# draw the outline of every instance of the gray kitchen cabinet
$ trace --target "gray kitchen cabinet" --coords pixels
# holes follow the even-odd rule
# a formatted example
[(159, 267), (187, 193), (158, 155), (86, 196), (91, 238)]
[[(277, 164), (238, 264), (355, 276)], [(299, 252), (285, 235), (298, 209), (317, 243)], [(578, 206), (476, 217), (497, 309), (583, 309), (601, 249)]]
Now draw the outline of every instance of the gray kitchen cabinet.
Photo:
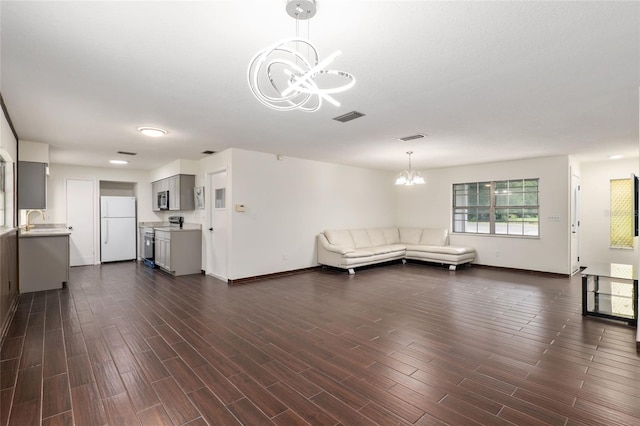
[(161, 268), (170, 272), (171, 270), (171, 261), (170, 238), (170, 231), (164, 231), (156, 230), (154, 240), (154, 247), (155, 251), (154, 256), (154, 261), (157, 266)]
[(177, 211), (194, 210), (195, 206), (193, 191), (195, 184), (195, 175), (178, 174), (158, 181), (152, 182), (152, 206), (154, 211), (160, 210), (158, 205), (157, 194), (162, 191), (169, 191), (169, 210)]
[(202, 261), (201, 258), (201, 229), (185, 230), (162, 230), (156, 227), (155, 234), (155, 262), (157, 266), (175, 276), (200, 273)]
[(168, 178), (169, 188), (169, 210), (194, 210), (195, 208), (193, 189), (195, 185), (195, 175), (187, 175), (181, 174)]
[(159, 183), (157, 180), (156, 182), (152, 182), (152, 197), (151, 195), (152, 209), (154, 211), (159, 211), (160, 209), (158, 202)]
[(47, 179), (46, 172), (47, 164), (38, 162), (18, 161), (18, 209), (47, 209)]
[(62, 288), (63, 284), (69, 280), (69, 234), (64, 235), (49, 235), (20, 237), (19, 242), (19, 289), (20, 293), (57, 289)]

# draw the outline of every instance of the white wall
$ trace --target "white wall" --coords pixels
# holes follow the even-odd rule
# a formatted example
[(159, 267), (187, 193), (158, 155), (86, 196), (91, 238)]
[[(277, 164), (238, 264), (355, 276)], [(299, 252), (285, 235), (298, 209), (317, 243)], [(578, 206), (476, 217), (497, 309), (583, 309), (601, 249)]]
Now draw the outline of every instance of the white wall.
[(198, 162), (196, 161), (179, 159), (171, 162), (149, 172), (150, 176), (150, 181), (152, 182), (173, 176), (180, 174), (186, 174), (195, 175), (198, 171)]
[(109, 168), (89, 167), (58, 164), (50, 164), (50, 175), (48, 179), (48, 191), (47, 222), (54, 223), (66, 223), (66, 179), (80, 179), (93, 180), (95, 184), (96, 207), (99, 206), (99, 181), (122, 182), (136, 183), (135, 195), (137, 199), (138, 221), (155, 221), (162, 220), (152, 211), (151, 194), (151, 183), (149, 179), (149, 172), (145, 170), (132, 170), (124, 168)]
[[(325, 229), (333, 229), (390, 226), (395, 224), (395, 199), (392, 173), (287, 157), (279, 161), (276, 155), (233, 149), (231, 153), (232, 168), (228, 169), (228, 186), (231, 190), (231, 226), (232, 244), (230, 253), (229, 278), (235, 279), (316, 266), (316, 235)], [(234, 210), (235, 204), (244, 204), (247, 212), (239, 213)]]
[[(540, 178), (540, 238), (523, 238), (466, 234), (453, 234), (450, 239), (451, 245), (457, 245), (474, 247), (478, 253), (473, 263), (494, 266), (566, 274), (570, 273), (569, 256), (569, 157), (563, 156), (550, 157), (464, 166), (429, 170), (421, 172), (426, 180), (426, 185), (406, 187), (402, 186), (396, 188), (397, 225), (404, 226), (451, 228), (452, 216), (452, 184), (457, 183), (528, 178)], [(559, 221), (547, 220), (551, 215), (560, 217)]]
[(581, 168), (582, 173), (581, 180), (581, 234), (580, 253), (582, 266), (588, 266), (594, 262), (608, 262), (630, 264), (637, 264), (638, 254), (637, 243), (635, 249), (615, 249), (609, 247), (610, 229), (610, 179), (625, 179), (630, 177), (631, 173), (639, 174), (638, 169), (638, 159), (633, 159), (607, 160), (608, 161), (582, 163)]
[[(47, 191), (48, 195), (46, 223), (66, 224), (67, 220), (66, 201), (66, 179), (79, 179), (90, 180), (94, 182), (94, 211), (99, 213), (100, 181), (119, 182), (129, 182), (135, 185), (134, 195), (137, 199), (137, 221), (157, 221), (162, 220), (151, 210), (151, 184), (149, 178), (149, 172), (144, 170), (137, 170), (90, 167), (56, 164), (50, 164), (50, 172)], [(100, 240), (99, 236), (100, 218), (95, 216), (94, 253), (100, 253)], [(98, 256), (95, 261), (100, 261)]]
[(22, 140), (19, 141), (20, 149), (20, 161), (24, 161), (44, 163), (49, 163), (49, 145), (44, 143), (31, 142)]

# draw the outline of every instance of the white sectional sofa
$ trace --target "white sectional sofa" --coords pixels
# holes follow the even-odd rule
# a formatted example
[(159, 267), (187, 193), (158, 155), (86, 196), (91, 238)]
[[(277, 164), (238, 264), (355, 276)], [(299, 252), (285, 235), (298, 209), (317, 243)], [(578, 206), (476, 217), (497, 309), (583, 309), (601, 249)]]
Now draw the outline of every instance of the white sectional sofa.
[(475, 257), (475, 249), (467, 247), (455, 247), (449, 245), (449, 234), (447, 229), (425, 228), (394, 228), (379, 228), (336, 230), (326, 230), (317, 236), (317, 253), (318, 263), (348, 270), (350, 274), (354, 274), (354, 268), (393, 260), (408, 259), (448, 264), (451, 270), (455, 270), (458, 265), (472, 262)]

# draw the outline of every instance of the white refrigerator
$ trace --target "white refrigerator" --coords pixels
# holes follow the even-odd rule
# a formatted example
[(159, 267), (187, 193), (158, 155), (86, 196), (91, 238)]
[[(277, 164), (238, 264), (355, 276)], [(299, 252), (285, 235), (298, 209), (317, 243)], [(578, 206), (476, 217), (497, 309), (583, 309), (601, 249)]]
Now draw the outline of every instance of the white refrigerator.
[(128, 260), (136, 260), (136, 202), (135, 197), (109, 196), (101, 196), (101, 261), (106, 262)]

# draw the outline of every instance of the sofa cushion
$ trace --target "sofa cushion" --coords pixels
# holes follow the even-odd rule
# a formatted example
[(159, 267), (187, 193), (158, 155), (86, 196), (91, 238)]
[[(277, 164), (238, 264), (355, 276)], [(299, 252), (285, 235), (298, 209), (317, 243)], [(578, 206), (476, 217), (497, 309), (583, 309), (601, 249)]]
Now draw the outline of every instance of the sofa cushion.
[(391, 228), (383, 228), (381, 229), (383, 233), (386, 243), (387, 244), (396, 244), (400, 243), (400, 239), (399, 235), (398, 228), (393, 227)]
[(351, 236), (350, 230), (324, 230), (325, 237), (326, 237), (330, 244), (340, 246), (344, 248), (355, 248), (355, 245)]
[(419, 252), (438, 253), (443, 254), (460, 255), (469, 253), (473, 253), (476, 251), (472, 248), (466, 247), (446, 246), (420, 245), (406, 245), (406, 251)]
[(354, 251), (347, 253), (342, 256), (345, 258), (356, 258), (373, 256), (374, 252), (370, 249), (355, 249)]
[(382, 246), (386, 244), (387, 244), (382, 229), (378, 228), (370, 228), (372, 229), (367, 229), (367, 233), (368, 233), (372, 248), (373, 247)]
[(400, 242), (406, 244), (419, 244), (421, 236), (423, 229), (421, 228), (399, 228)]
[(424, 228), (419, 242), (420, 245), (445, 246), (449, 245), (448, 244), (448, 229)]
[(379, 254), (397, 252), (404, 252), (406, 246), (402, 244), (392, 244), (390, 245), (384, 245), (371, 247), (367, 248), (369, 249), (375, 254)]
[(355, 249), (367, 247), (371, 247), (372, 245), (369, 235), (366, 229), (355, 229), (350, 231), (351, 235), (355, 245)]

